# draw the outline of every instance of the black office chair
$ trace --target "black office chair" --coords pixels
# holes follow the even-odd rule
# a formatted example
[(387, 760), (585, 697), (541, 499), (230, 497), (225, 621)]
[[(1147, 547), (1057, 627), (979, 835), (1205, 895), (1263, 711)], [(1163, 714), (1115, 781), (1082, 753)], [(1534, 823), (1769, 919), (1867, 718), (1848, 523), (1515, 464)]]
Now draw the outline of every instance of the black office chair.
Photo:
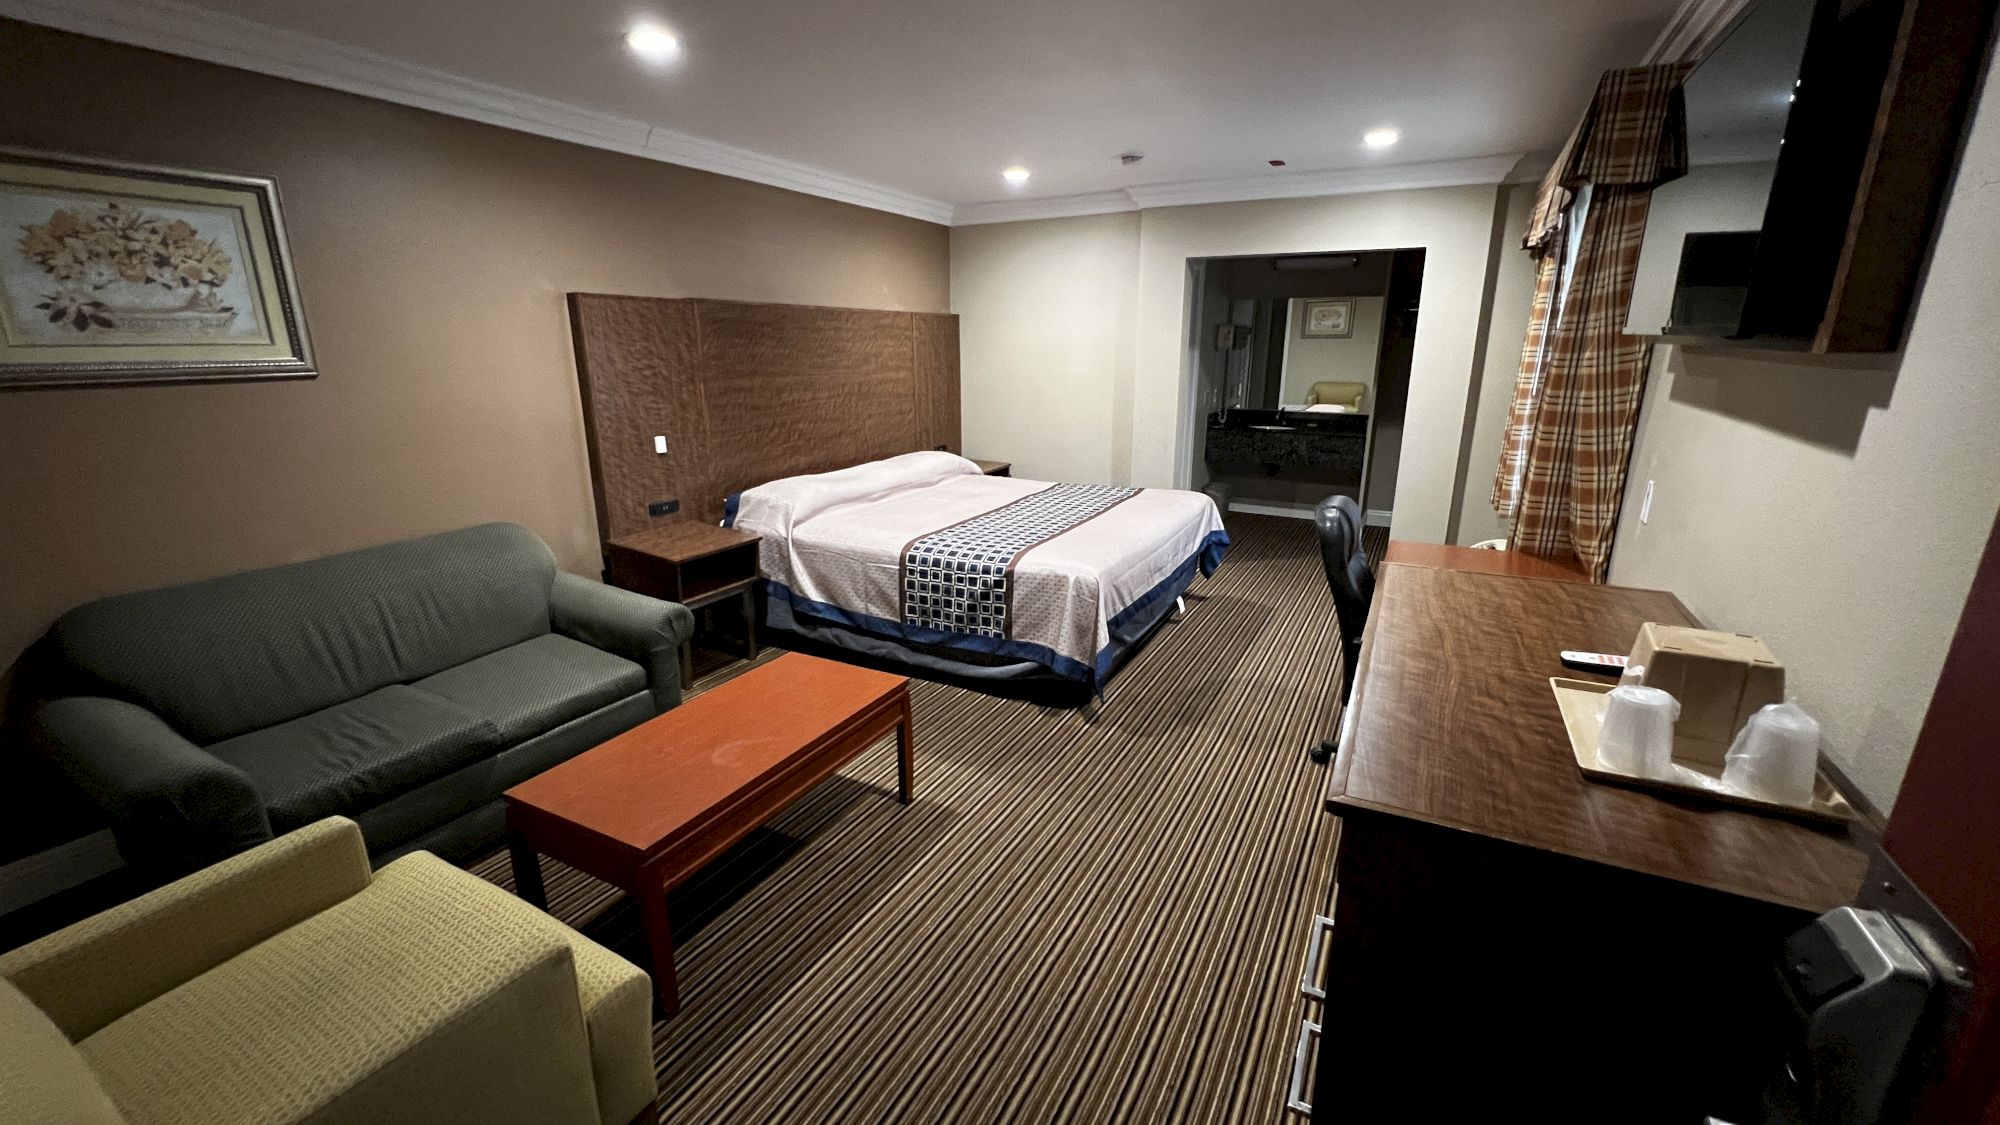
[(1354, 547), (1354, 554), (1365, 559), (1366, 553), (1363, 540), (1365, 523), (1362, 510), (1354, 497), (1339, 495), (1331, 498), (1327, 501), (1346, 519), (1350, 526)]
[[(1358, 528), (1343, 510), (1338, 502), (1346, 497), (1331, 497), (1321, 502), (1315, 510), (1315, 520), (1324, 570), (1338, 607), (1342, 595), (1339, 591), (1347, 571), (1347, 565), (1359, 546), (1360, 536)], [(1345, 633), (1345, 620), (1341, 625)]]
[[(1351, 497), (1337, 495), (1319, 503), (1314, 515), (1326, 577), (1333, 600), (1342, 641), (1342, 694), (1343, 706), (1351, 694), (1364, 630), (1374, 587), (1374, 577), (1362, 548), (1360, 510)], [(1312, 751), (1313, 760), (1323, 762), (1330, 758), (1336, 746), (1329, 738)]]

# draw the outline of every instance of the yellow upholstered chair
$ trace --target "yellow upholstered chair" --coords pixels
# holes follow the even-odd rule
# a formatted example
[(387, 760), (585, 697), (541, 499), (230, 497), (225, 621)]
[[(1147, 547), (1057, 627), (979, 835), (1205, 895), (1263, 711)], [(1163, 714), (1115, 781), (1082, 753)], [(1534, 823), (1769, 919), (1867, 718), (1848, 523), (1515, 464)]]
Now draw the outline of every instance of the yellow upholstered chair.
[(1359, 411), (1367, 388), (1366, 383), (1347, 381), (1320, 381), (1312, 384), (1307, 392), (1306, 405), (1341, 405)]
[(482, 1122), (623, 1125), (650, 1107), (657, 1093), (652, 1057), (652, 988), (641, 970), (493, 885), (419, 851), (371, 872), (362, 834), (352, 821), (333, 817), (288, 834), (0, 957), (0, 1125), (63, 1123), (78, 1125)]

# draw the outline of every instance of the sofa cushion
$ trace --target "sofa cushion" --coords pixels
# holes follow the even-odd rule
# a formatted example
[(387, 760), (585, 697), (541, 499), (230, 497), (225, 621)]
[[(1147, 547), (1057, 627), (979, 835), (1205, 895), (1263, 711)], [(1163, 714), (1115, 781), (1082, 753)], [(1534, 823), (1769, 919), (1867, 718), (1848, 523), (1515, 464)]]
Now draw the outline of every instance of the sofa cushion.
[(153, 709), (197, 744), (227, 738), (314, 712), (393, 683), (406, 683), (549, 631), (549, 595), (556, 568), (551, 553), (530, 531), (512, 524), (489, 524), (181, 586), (103, 599), (72, 610), (57, 621), (48, 637), (81, 691), (122, 696)]
[(362, 810), (449, 773), (492, 752), (506, 741), (495, 723), (451, 701), (400, 683), (300, 718), (210, 745), (207, 751), (247, 773), (265, 799), (273, 830), (281, 833), (331, 815)]
[(561, 635), (550, 633), (516, 644), (418, 681), (412, 686), (451, 701), (493, 722), (509, 744), (534, 737), (632, 694), (648, 690), (646, 672), (636, 663)]
[[(15, 1123), (61, 1123), (65, 1125), (124, 1125), (124, 1120), (76, 1047), (65, 1037), (61, 1030), (20, 991), (0, 978), (0, 1093), (0, 1121)], [(579, 956), (579, 978), (588, 984), (581, 970), (584, 963)]]
[(503, 791), (654, 717), (656, 713), (650, 693), (638, 693), (506, 749), (495, 755), (356, 815), (377, 863), (386, 862), (414, 850), (426, 850), (457, 864), (469, 865), (505, 842)]

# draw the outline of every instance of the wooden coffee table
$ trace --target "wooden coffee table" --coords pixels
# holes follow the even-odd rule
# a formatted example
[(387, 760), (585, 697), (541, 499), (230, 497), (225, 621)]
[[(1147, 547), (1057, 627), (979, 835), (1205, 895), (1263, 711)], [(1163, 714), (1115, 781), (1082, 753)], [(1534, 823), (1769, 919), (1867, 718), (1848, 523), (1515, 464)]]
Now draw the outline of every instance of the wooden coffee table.
[(905, 678), (799, 654), (786, 654), (506, 791), (504, 795), (514, 875), (520, 896), (546, 910), (546, 895), (536, 853), (545, 854), (627, 891), (636, 899), (653, 957), (652, 972), (662, 1007), (669, 1017), (680, 1010), (666, 892), (893, 730), (897, 734), (900, 800), (907, 805), (913, 796), (911, 714)]

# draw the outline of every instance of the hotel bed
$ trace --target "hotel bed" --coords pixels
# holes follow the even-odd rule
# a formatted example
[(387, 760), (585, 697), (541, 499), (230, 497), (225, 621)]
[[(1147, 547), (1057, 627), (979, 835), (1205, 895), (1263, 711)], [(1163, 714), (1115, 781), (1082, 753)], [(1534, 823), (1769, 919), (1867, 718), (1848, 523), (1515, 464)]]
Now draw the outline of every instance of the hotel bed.
[(959, 677), (990, 680), (1058, 680), (1099, 691), (1126, 654), (1167, 618), (1196, 574), (1212, 574), (1229, 543), (1213, 501), (1198, 492), (1052, 483), (983, 475), (971, 461), (943, 451), (897, 456), (833, 472), (785, 478), (727, 497), (724, 523), (759, 534), (767, 624), (822, 643)]

